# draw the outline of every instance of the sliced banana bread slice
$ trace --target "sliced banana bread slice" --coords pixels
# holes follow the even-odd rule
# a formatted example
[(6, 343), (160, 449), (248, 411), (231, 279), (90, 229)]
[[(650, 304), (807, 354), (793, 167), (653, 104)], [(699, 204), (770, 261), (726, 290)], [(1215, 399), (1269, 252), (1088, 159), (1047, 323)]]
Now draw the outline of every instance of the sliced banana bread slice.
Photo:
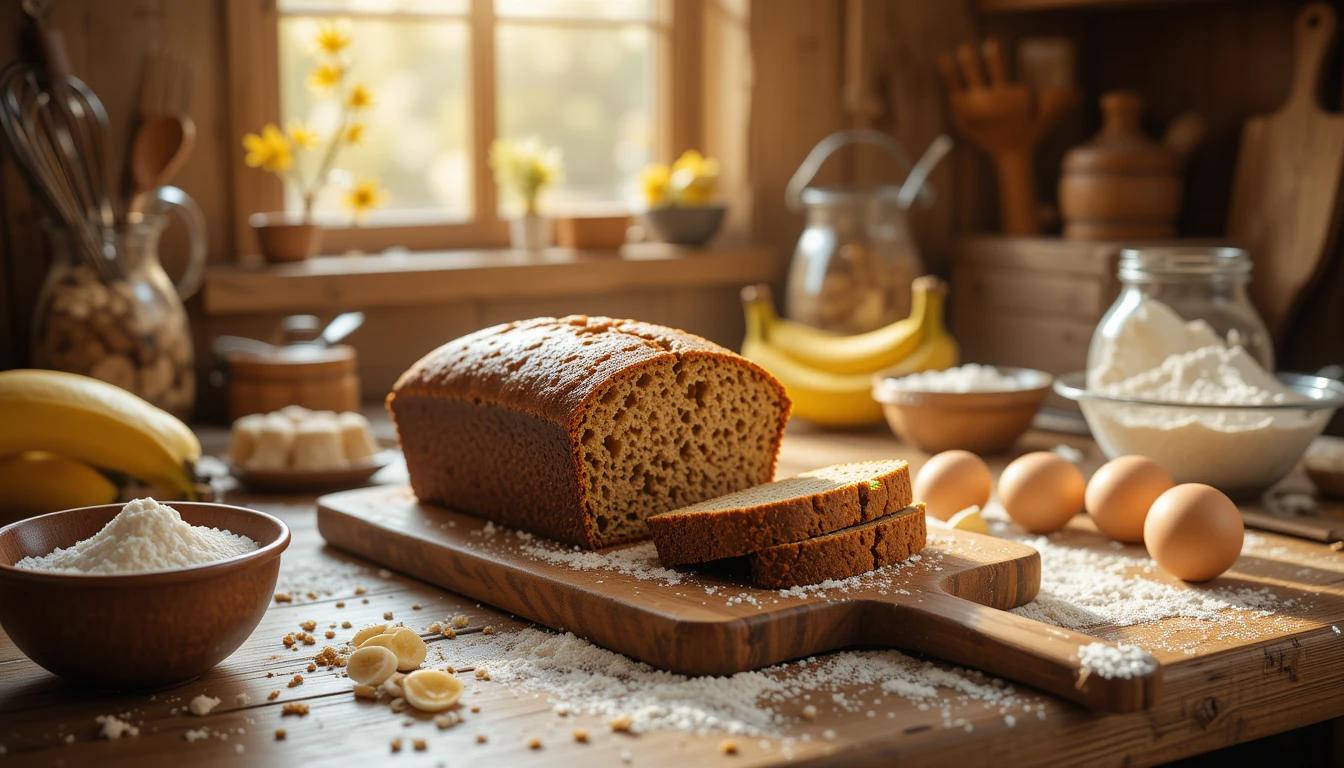
[(907, 462), (898, 459), (836, 465), (810, 471), (795, 477), (755, 486), (649, 517), (645, 520), (662, 563), (669, 566), (705, 562), (752, 553), (775, 545), (801, 541), (887, 515), (908, 506), (913, 499)]
[(807, 540), (773, 546), (749, 555), (752, 584), (762, 588), (785, 588), (856, 576), (884, 566), (900, 562), (923, 549), (926, 543), (924, 504), (917, 503), (886, 516)]

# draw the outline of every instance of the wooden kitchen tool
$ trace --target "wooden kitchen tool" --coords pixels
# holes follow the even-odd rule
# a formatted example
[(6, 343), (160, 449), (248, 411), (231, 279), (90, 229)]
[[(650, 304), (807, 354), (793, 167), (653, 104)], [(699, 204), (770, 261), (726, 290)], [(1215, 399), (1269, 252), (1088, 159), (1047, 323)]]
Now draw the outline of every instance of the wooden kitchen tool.
[(1287, 100), (1276, 113), (1249, 118), (1243, 130), (1230, 207), (1228, 233), (1233, 240), (1250, 251), (1253, 262), (1251, 294), (1272, 335), (1281, 339), (1304, 288), (1318, 275), (1336, 238), (1340, 200), (1339, 189), (1344, 168), (1344, 115), (1323, 112), (1318, 101), (1321, 67), (1336, 30), (1335, 12), (1326, 3), (1314, 3), (1303, 7), (1295, 22), (1295, 53), (1293, 75)]
[[(726, 675), (845, 647), (883, 646), (918, 652), (1016, 680), (1095, 710), (1134, 711), (1151, 706), (1158, 694), (1161, 670), (1129, 678), (1105, 678), (1082, 669), (1079, 647), (1103, 642), (1082, 634), (1032, 621), (1006, 611), (1034, 599), (1040, 584), (1040, 560), (1037, 551), (1017, 543), (956, 530), (937, 531), (917, 562), (908, 563), (894, 576), (874, 577), (871, 584), (847, 589), (778, 591), (749, 588), (725, 567), (680, 571), (680, 583), (642, 579), (612, 570), (580, 570), (555, 560), (574, 550), (489, 525), (481, 519), (418, 502), (406, 487), (383, 486), (329, 495), (319, 499), (318, 528), (328, 543), (386, 566), (557, 629), (571, 631), (596, 643), (661, 668), (689, 675)], [(556, 553), (549, 559), (536, 555), (539, 547)], [(649, 550), (650, 566), (656, 566), (651, 545), (640, 545)]]
[(1031, 235), (1041, 232), (1041, 217), (1035, 192), (1033, 158), (1034, 146), (1078, 101), (1078, 91), (1070, 87), (1057, 87), (1035, 90), (1025, 85), (1009, 82), (1001, 42), (991, 37), (983, 45), (983, 59), (987, 75), (981, 71), (981, 56), (971, 44), (963, 44), (954, 53), (940, 54), (938, 65), (948, 91), (955, 124), (969, 138), (992, 156), (997, 172), (1002, 229), (1006, 234)]

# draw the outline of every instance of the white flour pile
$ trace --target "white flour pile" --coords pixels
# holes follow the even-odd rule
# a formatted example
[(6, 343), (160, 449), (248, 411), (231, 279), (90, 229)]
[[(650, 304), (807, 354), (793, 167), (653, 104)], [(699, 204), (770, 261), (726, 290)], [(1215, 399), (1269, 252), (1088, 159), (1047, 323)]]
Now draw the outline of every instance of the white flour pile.
[(889, 388), (902, 391), (963, 393), (970, 392), (996, 392), (1018, 390), (1025, 388), (1016, 378), (1000, 373), (994, 366), (981, 365), (972, 363), (944, 370), (920, 372), (901, 377), (884, 380), (883, 385)]
[(95, 535), (66, 548), (59, 548), (44, 556), (23, 558), (15, 566), (23, 569), (85, 573), (135, 573), (166, 570), (213, 562), (257, 550), (258, 544), (250, 538), (224, 530), (191, 525), (182, 520), (177, 511), (150, 498), (132, 500)]
[(1118, 678), (1127, 679), (1146, 675), (1157, 669), (1157, 662), (1151, 655), (1137, 646), (1130, 644), (1109, 645), (1102, 643), (1092, 643), (1079, 648), (1078, 655), (1082, 668), (1090, 674), (1109, 679)]
[[(1108, 454), (1132, 453), (1148, 456), (1170, 471), (1177, 482), (1199, 481), (1224, 488), (1258, 488), (1273, 482), (1289, 470), (1329, 416), (1328, 412), (1287, 411), (1279, 412), (1130, 406), (1085, 400), (1081, 405), (1099, 442)], [(1306, 397), (1281, 384), (1240, 346), (1228, 344), (1204, 321), (1186, 322), (1163, 303), (1145, 298), (1105, 342), (1088, 373), (1088, 389), (1108, 396), (1180, 404), (1247, 406), (1308, 402)]]

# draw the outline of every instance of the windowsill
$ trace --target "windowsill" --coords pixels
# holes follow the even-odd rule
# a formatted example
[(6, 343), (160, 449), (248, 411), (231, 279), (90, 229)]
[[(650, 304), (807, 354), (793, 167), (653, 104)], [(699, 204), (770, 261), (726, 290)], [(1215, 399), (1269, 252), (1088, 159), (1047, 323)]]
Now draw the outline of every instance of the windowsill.
[(409, 306), (446, 301), (557, 296), (655, 288), (739, 285), (775, 279), (779, 265), (767, 249), (756, 247), (712, 247), (695, 250), (660, 244), (627, 245), (618, 251), (581, 251), (555, 248), (539, 253), (504, 250), (468, 250), (320, 257), (301, 262), (253, 267), (222, 265), (208, 268), (203, 292), (204, 308), (207, 315), (356, 309), (377, 306)]

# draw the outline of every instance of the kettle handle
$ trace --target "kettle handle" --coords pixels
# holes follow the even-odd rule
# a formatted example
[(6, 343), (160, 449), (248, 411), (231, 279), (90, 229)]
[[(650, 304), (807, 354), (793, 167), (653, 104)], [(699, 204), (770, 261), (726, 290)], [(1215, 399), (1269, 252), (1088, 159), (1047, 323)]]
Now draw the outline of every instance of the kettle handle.
[[(908, 156), (899, 143), (883, 132), (869, 129), (840, 130), (824, 138), (813, 147), (788, 182), (786, 189), (786, 202), (791, 211), (801, 210), (801, 193), (815, 177), (827, 159), (835, 152), (844, 147), (859, 143), (868, 144), (882, 149), (897, 159), (907, 171), (911, 168)], [(925, 187), (920, 189), (919, 198), (923, 203), (931, 199), (930, 194)]]
[(181, 300), (186, 301), (197, 292), (202, 284), (207, 253), (206, 226), (204, 215), (198, 204), (180, 188), (173, 186), (161, 186), (154, 191), (155, 204), (162, 211), (176, 213), (186, 226), (188, 235), (188, 259), (183, 273), (174, 285)]

